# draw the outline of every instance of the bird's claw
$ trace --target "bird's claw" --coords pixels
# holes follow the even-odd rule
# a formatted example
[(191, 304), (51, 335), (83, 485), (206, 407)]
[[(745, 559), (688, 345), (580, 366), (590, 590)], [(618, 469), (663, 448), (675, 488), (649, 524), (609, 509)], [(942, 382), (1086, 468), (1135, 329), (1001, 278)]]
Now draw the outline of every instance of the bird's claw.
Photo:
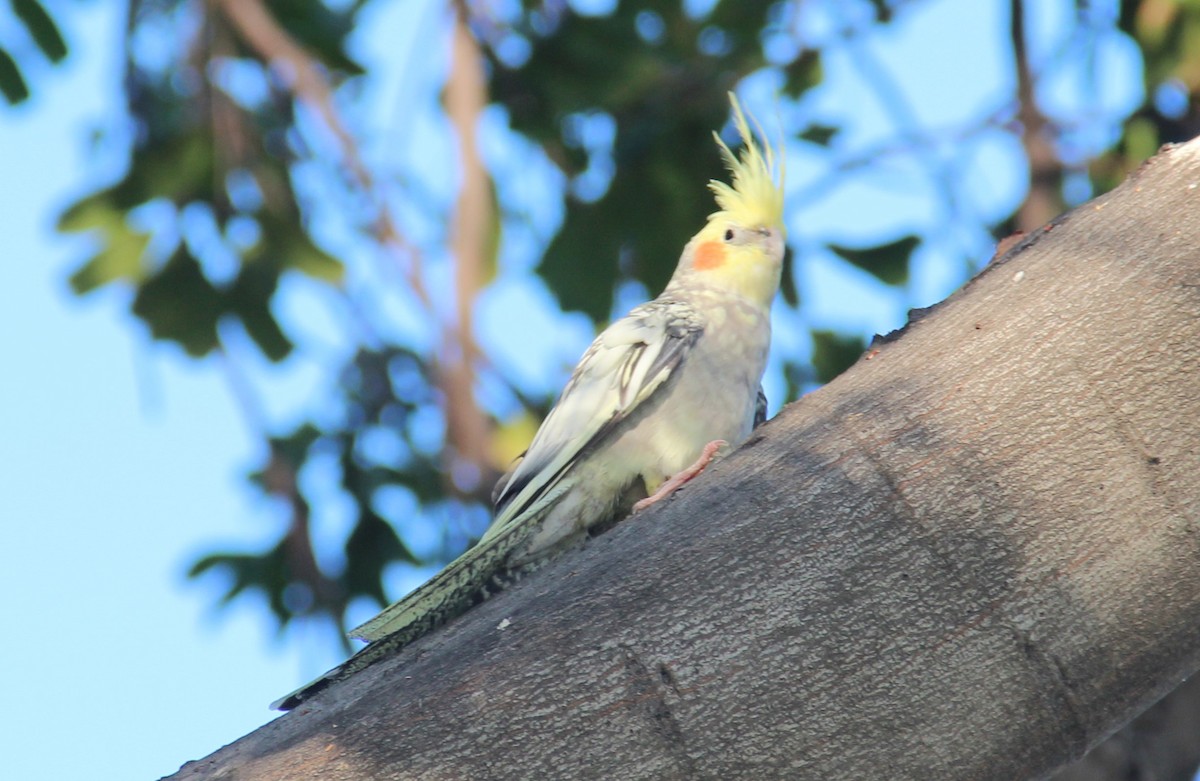
[(711, 462), (722, 447), (729, 446), (725, 440), (714, 440), (705, 445), (700, 456), (695, 463), (675, 475), (662, 484), (654, 494), (634, 504), (632, 512), (636, 514), (657, 503), (667, 498), (682, 486), (700, 474)]

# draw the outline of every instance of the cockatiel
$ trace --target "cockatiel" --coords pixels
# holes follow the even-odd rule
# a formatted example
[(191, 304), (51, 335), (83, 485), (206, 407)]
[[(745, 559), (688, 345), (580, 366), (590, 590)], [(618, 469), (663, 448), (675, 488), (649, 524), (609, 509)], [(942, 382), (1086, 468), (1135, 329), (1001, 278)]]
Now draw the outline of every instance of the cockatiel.
[(494, 493), (495, 519), (479, 542), (422, 587), (350, 633), (372, 643), (341, 666), (272, 705), (289, 710), (330, 681), (343, 678), (455, 617), (486, 596), (487, 589), (504, 585), (613, 522), (622, 513), (657, 500), (702, 470), (722, 443), (742, 443), (765, 411), (760, 386), (769, 347), (771, 304), (779, 286), (784, 249), (783, 174), (768, 143), (759, 148), (734, 94), (730, 94), (733, 116), (746, 148), (737, 156), (714, 134), (733, 183), (709, 182), (719, 209), (686, 245), (672, 278), (659, 298), (639, 306), (604, 330), (586, 351), (559, 398), (517, 466), (500, 480)]

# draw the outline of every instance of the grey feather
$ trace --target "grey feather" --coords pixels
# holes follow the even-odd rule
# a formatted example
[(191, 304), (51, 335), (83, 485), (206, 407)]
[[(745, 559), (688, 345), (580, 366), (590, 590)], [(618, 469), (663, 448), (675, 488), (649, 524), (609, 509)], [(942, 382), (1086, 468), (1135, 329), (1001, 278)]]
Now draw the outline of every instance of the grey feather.
[[(290, 710), (333, 682), (359, 671), (461, 614), (486, 597), (489, 584), (502, 584), (541, 564), (545, 558), (565, 548), (578, 535), (575, 529), (545, 530), (546, 518), (571, 487), (567, 479), (578, 465), (622, 430), (622, 426), (670, 386), (670, 381), (703, 333), (702, 321), (690, 305), (671, 299), (659, 299), (638, 307), (600, 334), (584, 355), (560, 397), (519, 462), (497, 484), (493, 494), (497, 517), (479, 542), (424, 585), (350, 634), (372, 642), (343, 664), (272, 704), (273, 709)], [(581, 531), (609, 521), (611, 512), (582, 519)], [(539, 547), (535, 536), (551, 542)]]

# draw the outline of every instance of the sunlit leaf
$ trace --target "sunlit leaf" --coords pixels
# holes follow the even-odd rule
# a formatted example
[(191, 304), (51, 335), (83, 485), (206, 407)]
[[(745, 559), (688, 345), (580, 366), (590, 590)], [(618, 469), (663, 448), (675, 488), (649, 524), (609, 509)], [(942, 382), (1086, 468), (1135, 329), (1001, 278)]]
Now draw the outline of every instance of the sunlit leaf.
[(485, 241), (482, 254), (483, 264), (480, 285), (484, 286), (494, 281), (499, 269), (499, 255), (501, 247), (503, 223), (501, 218), (502, 210), (494, 180), (489, 176), (487, 180), (487, 192), (490, 203), (489, 210), (489, 218), (485, 233)]
[(331, 283), (340, 283), (344, 276), (344, 266), (340, 261), (322, 250), (305, 234), (299, 231), (293, 231), (289, 236), (283, 259), (286, 265), (299, 271), (312, 278)]
[(59, 218), (59, 229), (65, 232), (95, 231), (95, 241), (101, 245), (99, 251), (82, 265), (71, 275), (69, 282), (74, 292), (81, 295), (114, 281), (138, 282), (145, 274), (144, 256), (151, 237), (130, 227), (124, 211), (112, 207), (105, 192), (78, 202)]
[(1124, 140), (1125, 152), (1127, 159), (1140, 162), (1154, 155), (1160, 145), (1158, 130), (1154, 123), (1147, 118), (1134, 118), (1128, 123)]

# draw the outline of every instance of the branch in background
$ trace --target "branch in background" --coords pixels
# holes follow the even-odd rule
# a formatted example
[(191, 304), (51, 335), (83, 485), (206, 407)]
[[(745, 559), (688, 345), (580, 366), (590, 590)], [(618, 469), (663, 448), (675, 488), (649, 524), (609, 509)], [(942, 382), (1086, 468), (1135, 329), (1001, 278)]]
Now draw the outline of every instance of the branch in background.
[(318, 64), (277, 22), (260, 0), (209, 0), (229, 21), (245, 42), (256, 51), (292, 91), (297, 99), (314, 110), (336, 139), (342, 155), (342, 161), (369, 202), (374, 204), (375, 213), (372, 228), (375, 238), (381, 245), (406, 256), (405, 277), (412, 291), (424, 308), (431, 314), (435, 311), (421, 275), (420, 256), (416, 248), (405, 240), (393, 221), (371, 174), (358, 153), (356, 142), (346, 129), (334, 105), (333, 90)]
[(1025, 27), (1025, 12), (1023, 0), (1010, 0), (1010, 31), (1016, 70), (1018, 106), (1018, 119), (1022, 127), (1021, 138), (1030, 167), (1030, 183), (1028, 195), (1017, 211), (1014, 226), (1016, 230), (1028, 232), (1047, 222), (1062, 211), (1063, 203), (1061, 195), (1062, 167), (1051, 140), (1052, 125), (1039, 108), (1036, 99), (1032, 70), (1030, 66)]
[(851, 62), (858, 70), (864, 82), (872, 88), (879, 103), (890, 116), (902, 141), (909, 144), (915, 157), (923, 162), (945, 208), (945, 222), (957, 225), (976, 225), (982, 222), (976, 214), (968, 214), (968, 202), (959, 196), (958, 182), (962, 177), (957, 175), (952, 162), (942, 160), (934, 146), (922, 143), (922, 137), (931, 138), (936, 136), (921, 131), (920, 117), (905, 96), (903, 86), (879, 59), (871, 48), (865, 45), (856, 27), (847, 25), (840, 35), (852, 53)]
[[(488, 232), (494, 218), (487, 173), (478, 151), (477, 130), (479, 118), (487, 103), (487, 91), (482, 52), (468, 26), (466, 9), (456, 3), (452, 37), (452, 63), (444, 97), (446, 111), (457, 132), (462, 175), (459, 195), (451, 227), (451, 247), (455, 262), (456, 322), (445, 329), (439, 378), (446, 404), (447, 424), (447, 459), (464, 459), (477, 469), (476, 486), (450, 484), (453, 491), (475, 491), (480, 485), (489, 483), (489, 462), (490, 424), (474, 399), (474, 367), (480, 352), (473, 338), (473, 305), (483, 281)], [(448, 473), (454, 474), (454, 464), (448, 464)]]
[(330, 613), (337, 622), (344, 612), (347, 597), (339, 584), (325, 575), (316, 559), (311, 536), (311, 514), (309, 505), (300, 490), (297, 482), (299, 465), (273, 440), (268, 436), (266, 418), (249, 382), (236, 364), (222, 340), (218, 349), (218, 355), (225, 378), (248, 426), (255, 436), (265, 443), (270, 451), (261, 473), (263, 490), (269, 495), (279, 498), (287, 504), (289, 512), (289, 524), (282, 543), (289, 579), (304, 584), (311, 591), (313, 604), (329, 606)]

